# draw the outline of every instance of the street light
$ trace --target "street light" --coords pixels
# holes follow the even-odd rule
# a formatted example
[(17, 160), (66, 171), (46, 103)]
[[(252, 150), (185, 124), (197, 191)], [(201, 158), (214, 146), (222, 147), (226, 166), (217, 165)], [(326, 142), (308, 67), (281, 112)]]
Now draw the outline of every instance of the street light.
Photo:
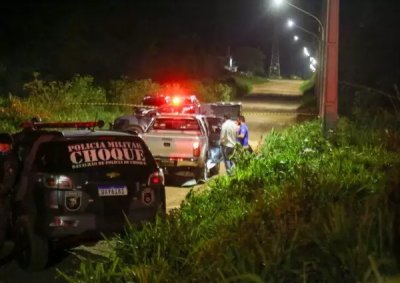
[[(322, 38), (313, 32), (307, 29), (296, 24), (292, 19), (288, 19), (287, 24), (288, 28), (295, 28), (299, 29), (315, 38), (317, 43), (317, 56), (319, 61), (321, 62), (319, 67), (319, 71), (317, 74), (315, 92), (320, 94), (316, 94), (319, 99), (318, 103), (319, 105), (320, 113), (321, 111), (324, 94), (324, 79), (325, 71), (323, 50), (324, 46), (323, 47), (324, 39), (322, 35)], [(321, 36), (323, 33), (322, 31)]]
[(284, 0), (274, 0), (275, 5), (279, 6), (283, 4)]
[[(316, 80), (316, 91), (320, 90), (319, 91), (319, 106), (320, 114), (322, 114), (322, 110), (324, 102), (325, 92), (325, 74), (326, 70), (325, 65), (324, 51), (325, 47), (325, 31), (324, 26), (319, 18), (311, 13), (306, 11), (303, 9), (293, 4), (286, 0), (272, 0), (277, 7), (286, 4), (291, 7), (307, 15), (315, 20), (318, 24), (321, 37), (316, 36), (315, 34), (305, 29), (301, 28), (304, 31), (315, 36), (318, 40), (318, 55), (320, 62), (320, 71)], [(328, 4), (329, 2), (331, 0), (328, 0)], [(340, 1), (336, 0), (334, 1)]]
[[(325, 19), (326, 30), (320, 19), (311, 13), (304, 10), (294, 5), (286, 0), (271, 0), (278, 6), (285, 4), (313, 18), (318, 23), (321, 37), (319, 47), (320, 70), (319, 77), (316, 81), (316, 89), (320, 89), (320, 114), (323, 120), (323, 130), (334, 127), (338, 116), (338, 104), (337, 100), (338, 90), (338, 67), (339, 21), (339, 8), (340, 0), (326, 0), (325, 3), (326, 14)], [(325, 42), (327, 38), (329, 38), (329, 42)]]
[(314, 65), (317, 65), (318, 62), (317, 61), (314, 57), (310, 56), (310, 63)]
[(320, 44), (321, 40), (319, 36), (311, 31), (300, 26), (295, 23), (294, 20), (290, 19), (288, 19), (287, 22), (287, 26), (292, 29), (292, 28), (296, 28), (302, 30), (302, 31), (307, 33), (312, 36), (317, 40), (318, 44)]
[(293, 38), (296, 43), (299, 39), (300, 38), (296, 35), (295, 34)]
[(288, 19), (287, 24), (288, 27), (291, 28), (294, 26), (295, 26), (295, 24), (293, 20), (292, 19)]
[(303, 50), (303, 52), (306, 57), (310, 57), (311, 56), (309, 51), (307, 47), (304, 47)]
[(321, 37), (324, 38), (324, 27), (322, 23), (317, 16), (314, 15), (295, 5), (285, 0), (273, 0), (273, 1), (276, 6), (280, 6), (284, 4), (286, 4), (307, 15), (311, 17), (318, 23), (321, 34)]

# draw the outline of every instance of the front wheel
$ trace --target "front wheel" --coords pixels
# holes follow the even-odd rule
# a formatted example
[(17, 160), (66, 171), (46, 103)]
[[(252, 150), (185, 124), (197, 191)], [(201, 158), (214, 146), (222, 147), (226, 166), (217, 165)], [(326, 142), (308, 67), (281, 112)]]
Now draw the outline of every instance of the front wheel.
[(43, 270), (46, 266), (48, 262), (49, 256), (49, 242), (47, 238), (43, 236), (36, 234), (33, 228), (33, 224), (27, 216), (22, 216), (17, 219), (16, 224), (16, 258), (19, 265), (21, 269), (29, 271), (36, 271)]
[(210, 169), (210, 174), (213, 176), (218, 175), (220, 170), (220, 162), (219, 162), (217, 163), (216, 164), (216, 165)]
[(195, 169), (195, 178), (197, 182), (203, 182), (207, 181), (209, 174), (207, 166), (205, 165), (204, 167), (198, 168)]

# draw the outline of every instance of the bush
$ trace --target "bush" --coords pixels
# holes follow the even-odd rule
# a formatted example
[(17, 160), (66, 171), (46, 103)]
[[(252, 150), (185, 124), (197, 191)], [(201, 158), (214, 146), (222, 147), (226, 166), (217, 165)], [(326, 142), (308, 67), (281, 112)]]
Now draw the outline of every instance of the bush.
[(106, 106), (104, 106), (107, 102), (105, 89), (94, 85), (94, 79), (89, 76), (81, 76), (77, 75), (69, 81), (63, 82), (54, 81), (48, 82), (40, 79), (39, 74), (35, 73), (32, 81), (25, 84), (24, 89), (27, 94), (25, 98), (11, 96), (7, 99), (2, 98), (1, 102), (2, 106), (0, 115), (5, 122), (2, 126), (2, 131), (11, 131), (16, 130), (23, 121), (29, 120), (33, 117), (39, 117), (45, 121), (69, 121), (102, 119), (109, 122), (114, 120), (116, 113), (114, 109), (106, 110)]
[(234, 99), (238, 99), (248, 94), (252, 91), (253, 86), (253, 82), (248, 78), (244, 76), (236, 75), (230, 75), (222, 79), (223, 83), (228, 84), (232, 89), (232, 96), (230, 96)]
[(118, 80), (111, 81), (110, 88), (108, 94), (108, 99), (110, 102), (126, 104), (140, 104), (145, 96), (153, 94), (160, 90), (160, 85), (156, 83), (149, 79), (145, 80), (131, 81), (124, 77)]
[(198, 94), (200, 101), (205, 102), (230, 101), (232, 94), (232, 88), (225, 84), (221, 83), (198, 83), (196, 84), (195, 85), (195, 93)]
[(300, 86), (300, 91), (304, 94), (313, 90), (315, 86), (316, 74), (314, 73), (310, 79), (304, 81)]
[(34, 117), (40, 117), (44, 121), (72, 121), (101, 119), (111, 124), (117, 117), (127, 113), (131, 113), (132, 105), (140, 105), (144, 96), (163, 92), (171, 94), (178, 93), (197, 94), (201, 102), (230, 101), (232, 94), (232, 88), (223, 83), (192, 81), (187, 82), (182, 85), (174, 84), (159, 85), (151, 80), (144, 80), (132, 81), (124, 77), (118, 80), (111, 81), (108, 90), (95, 85), (94, 77), (76, 75), (70, 80), (65, 82), (41, 80), (39, 73), (34, 73), (34, 79), (23, 86), (27, 96), (22, 98), (11, 95), (7, 98), (0, 98), (0, 117), (3, 121), (0, 130), (10, 132), (16, 131), (21, 123)]
[(400, 186), (400, 151), (389, 151), (384, 140), (376, 138), (379, 133), (374, 129), (363, 135), (369, 138), (367, 143), (357, 137), (361, 131), (368, 132), (347, 119), (339, 122), (337, 132), (327, 141), (321, 134), (319, 122), (311, 122), (293, 127), (281, 133), (274, 132), (269, 135), (261, 152), (255, 155), (237, 150), (235, 174), (231, 177), (223, 176), (209, 182), (206, 190), (201, 193), (190, 192), (180, 210), (175, 210), (164, 220), (152, 225), (147, 225), (140, 230), (132, 227), (125, 236), (117, 238), (117, 245), (111, 258), (105, 258), (103, 262), (82, 262), (82, 266), (69, 280), (89, 281), (94, 277), (99, 282), (117, 282), (130, 280), (136, 282), (359, 282), (374, 282), (377, 278), (397, 272), (394, 249), (399, 236), (394, 234), (393, 223), (398, 220), (398, 204), (393, 197), (393, 191)]

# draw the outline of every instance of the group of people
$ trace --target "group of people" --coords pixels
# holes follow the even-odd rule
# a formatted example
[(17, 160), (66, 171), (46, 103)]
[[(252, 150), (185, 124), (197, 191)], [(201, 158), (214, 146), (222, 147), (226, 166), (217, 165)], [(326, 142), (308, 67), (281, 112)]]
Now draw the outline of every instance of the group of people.
[(236, 121), (232, 120), (229, 115), (225, 114), (224, 117), (224, 122), (221, 128), (220, 143), (225, 166), (227, 173), (230, 174), (234, 166), (234, 161), (233, 163), (232, 157), (236, 144), (239, 144), (245, 149), (252, 151), (249, 142), (249, 133), (248, 128), (245, 122), (245, 116), (239, 115)]

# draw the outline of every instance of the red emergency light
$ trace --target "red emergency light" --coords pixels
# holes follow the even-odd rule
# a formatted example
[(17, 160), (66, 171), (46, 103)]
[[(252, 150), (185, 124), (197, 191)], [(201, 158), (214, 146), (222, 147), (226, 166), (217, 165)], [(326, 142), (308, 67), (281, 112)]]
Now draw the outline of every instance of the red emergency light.
[(11, 151), (12, 146), (10, 145), (12, 144), (6, 143), (0, 143), (0, 153), (9, 153), (7, 152)]
[(172, 105), (177, 106), (181, 105), (183, 100), (182, 98), (178, 96), (174, 96), (173, 98), (172, 96)]

